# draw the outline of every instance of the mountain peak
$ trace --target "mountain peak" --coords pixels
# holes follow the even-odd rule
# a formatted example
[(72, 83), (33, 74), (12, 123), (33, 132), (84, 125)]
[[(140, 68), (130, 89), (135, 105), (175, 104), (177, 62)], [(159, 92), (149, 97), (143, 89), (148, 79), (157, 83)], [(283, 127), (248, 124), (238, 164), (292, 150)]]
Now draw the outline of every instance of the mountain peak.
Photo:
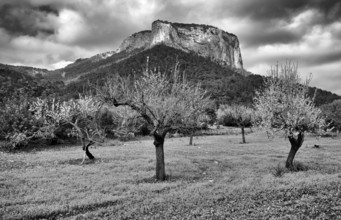
[(162, 44), (187, 52), (193, 52), (204, 57), (209, 58), (213, 61), (218, 63), (223, 66), (228, 66), (234, 69), (241, 69), (243, 65), (239, 44), (239, 41), (236, 35), (232, 34), (220, 29), (209, 25), (197, 24), (191, 24), (175, 23), (159, 20), (157, 20), (152, 23), (152, 27), (151, 31), (141, 31), (130, 36), (124, 40), (116, 52), (120, 52), (124, 51), (129, 52), (135, 49), (140, 49), (145, 50), (154, 47), (155, 45)]

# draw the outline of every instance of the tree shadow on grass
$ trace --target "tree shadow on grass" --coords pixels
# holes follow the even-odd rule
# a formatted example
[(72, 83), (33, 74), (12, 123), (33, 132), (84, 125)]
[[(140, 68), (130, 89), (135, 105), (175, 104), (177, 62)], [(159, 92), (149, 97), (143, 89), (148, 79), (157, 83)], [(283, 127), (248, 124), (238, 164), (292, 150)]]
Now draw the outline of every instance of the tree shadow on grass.
[(97, 163), (95, 162), (99, 162), (102, 160), (98, 159), (94, 159), (92, 160), (86, 159), (82, 165), (82, 158), (77, 158), (79, 159), (71, 159), (60, 161), (59, 164), (77, 165), (83, 166), (84, 165), (89, 165)]
[(4, 141), (0, 143), (0, 150), (1, 152), (12, 153), (31, 153), (33, 154), (38, 152), (41, 151), (53, 149), (54, 150), (62, 150), (70, 147), (77, 146), (80, 144), (76, 141), (72, 140), (63, 141), (63, 143), (56, 141), (57, 142), (52, 142), (49, 140), (36, 140), (34, 141), (33, 141), (27, 145), (22, 146), (12, 147), (9, 142)]
[(177, 175), (166, 175), (166, 179), (163, 181), (157, 180), (155, 177), (155, 176), (145, 178), (134, 181), (134, 183), (138, 184), (147, 183), (153, 183), (170, 182), (184, 181), (189, 182), (197, 181), (204, 178), (200, 176), (195, 176)]

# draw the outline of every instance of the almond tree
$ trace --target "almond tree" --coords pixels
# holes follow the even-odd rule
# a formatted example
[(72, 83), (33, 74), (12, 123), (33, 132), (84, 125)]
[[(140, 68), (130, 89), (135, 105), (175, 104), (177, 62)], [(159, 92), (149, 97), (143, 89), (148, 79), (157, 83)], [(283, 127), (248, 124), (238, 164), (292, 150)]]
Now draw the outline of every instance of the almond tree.
[(189, 118), (185, 119), (186, 120), (185, 122), (187, 126), (184, 132), (188, 134), (189, 134), (190, 138), (189, 141), (189, 145), (193, 145), (193, 137), (197, 129), (202, 129), (207, 126), (207, 124), (210, 119), (208, 115), (206, 113), (207, 108), (205, 111), (203, 110), (199, 112), (196, 114), (191, 115)]
[(151, 129), (151, 134), (154, 138), (154, 144), (156, 152), (156, 180), (165, 180), (166, 176), (165, 170), (164, 153), (164, 142), (167, 132), (185, 128), (189, 126), (185, 121), (190, 117), (197, 114), (207, 107), (210, 102), (207, 92), (201, 89), (199, 85), (193, 85), (180, 80), (176, 75), (171, 78), (159, 72), (150, 72), (146, 69), (140, 78), (134, 80), (130, 78), (123, 78), (119, 77), (108, 79), (105, 85), (99, 91), (99, 95), (105, 103), (111, 103), (115, 106), (128, 106), (135, 111), (147, 122)]
[(54, 131), (60, 126), (68, 125), (72, 127), (70, 135), (75, 136), (81, 140), (82, 146), (84, 153), (82, 164), (84, 163), (86, 156), (91, 160), (96, 158), (89, 152), (89, 147), (95, 143), (103, 140), (104, 134), (103, 130), (99, 127), (97, 114), (102, 106), (102, 103), (90, 96), (82, 96), (78, 99), (61, 102), (54, 99), (50, 101), (39, 99), (31, 105), (31, 110), (37, 118), (42, 118), (44, 121), (44, 126), (40, 128), (36, 136), (53, 136)]
[(240, 105), (221, 105), (218, 110), (217, 113), (218, 120), (226, 117), (230, 120), (234, 122), (236, 124), (241, 128), (242, 138), (242, 143), (246, 143), (245, 138), (245, 127), (250, 126), (254, 113), (254, 111), (250, 108)]
[(307, 96), (309, 82), (311, 78), (309, 78), (304, 81), (301, 80), (297, 71), (297, 65), (290, 62), (287, 62), (286, 64), (280, 67), (277, 65), (271, 68), (269, 76), (266, 80), (265, 84), (265, 88), (263, 92), (258, 92), (254, 100), (254, 106), (257, 112), (259, 119), (259, 125), (272, 132), (276, 129), (285, 130), (288, 137), (291, 147), (289, 154), (286, 161), (286, 168), (293, 169), (294, 167), (293, 161), (297, 152), (304, 142), (304, 135), (306, 131), (315, 131), (324, 126), (325, 122), (321, 114), (321, 110), (314, 105), (313, 98)]

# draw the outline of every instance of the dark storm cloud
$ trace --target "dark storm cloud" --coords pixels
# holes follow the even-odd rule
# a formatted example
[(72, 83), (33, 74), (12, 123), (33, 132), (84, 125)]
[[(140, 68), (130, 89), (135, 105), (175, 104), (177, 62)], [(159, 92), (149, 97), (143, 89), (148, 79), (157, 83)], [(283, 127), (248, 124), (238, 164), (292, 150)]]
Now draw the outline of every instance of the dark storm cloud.
[(295, 15), (309, 9), (313, 9), (317, 10), (323, 14), (320, 22), (327, 23), (333, 22), (337, 19), (341, 18), (341, 2), (338, 0), (257, 0), (259, 1), (249, 0), (241, 1), (236, 0), (234, 1), (228, 1), (217, 4), (216, 9), (218, 15), (222, 16), (226, 16), (226, 9), (231, 14), (237, 17), (248, 17), (257, 21), (282, 20), (286, 20), (290, 21), (290, 18)]
[[(127, 10), (129, 5), (124, 1), (113, 1), (117, 6), (113, 8), (108, 6), (106, 1), (99, 1), (93, 2), (89, 1), (85, 1), (81, 4), (75, 1), (62, 0), (58, 1), (35, 1), (31, 0), (25, 1), (14, 0), (12, 1), (6, 0), (0, 4), (0, 28), (3, 28), (10, 35), (15, 37), (24, 35), (31, 36), (43, 35), (44, 36), (54, 36), (59, 42), (58, 35), (66, 29), (60, 29), (62, 24), (54, 23), (52, 17), (58, 18), (61, 14), (61, 10), (69, 10), (78, 15), (83, 23), (74, 28), (82, 28), (86, 29), (83, 33), (78, 36), (70, 35), (71, 40), (62, 42), (64, 44), (83, 47), (90, 49), (98, 47), (105, 47), (111, 44), (117, 46), (122, 39), (137, 31), (141, 28), (139, 23), (134, 24), (128, 17)], [(74, 22), (74, 18), (67, 18), (71, 23)], [(110, 47), (108, 50), (115, 49)], [(67, 23), (62, 25), (68, 25)]]
[(300, 63), (300, 65), (305, 66), (315, 66), (324, 65), (340, 61), (341, 59), (341, 51), (335, 51), (333, 52), (325, 52), (313, 54), (308, 54), (304, 55), (300, 54), (295, 54), (293, 51), (293, 54), (289, 55), (279, 55), (275, 57), (271, 58), (267, 58), (267, 61), (271, 61), (271, 63), (275, 63), (279, 61), (292, 60), (294, 60)]
[(323, 19), (320, 21), (326, 24), (335, 22), (336, 20), (340, 20), (341, 18), (341, 2), (338, 0), (322, 0), (318, 1), (311, 1), (314, 2), (310, 5), (314, 8), (318, 10), (324, 14), (324, 19)]
[(59, 15), (59, 11), (51, 5), (42, 5), (37, 7), (38, 10), (46, 13), (50, 13), (55, 15), (57, 16)]
[(21, 3), (23, 4), (11, 4), (9, 3), (0, 5), (0, 27), (6, 30), (10, 34), (16, 36), (20, 35), (24, 35), (35, 36), (41, 33), (44, 34), (49, 35), (53, 34), (55, 30), (52, 25), (49, 25), (48, 14), (58, 15), (58, 11), (50, 6), (43, 5), (38, 7), (34, 7), (26, 2)]
[[(247, 19), (249, 23), (249, 30), (240, 30), (240, 37), (245, 41), (244, 43), (249, 46), (258, 46), (266, 44), (279, 43), (283, 43), (287, 44), (301, 41), (303, 37), (311, 32), (311, 27), (318, 25), (328, 25), (332, 24), (336, 21), (341, 19), (341, 1), (337, 0), (260, 0), (256, 1), (252, 0), (246, 0), (244, 1), (236, 0), (232, 1), (218, 2), (214, 8), (216, 12), (213, 16), (215, 16), (220, 19), (227, 16), (234, 17), (238, 19)], [(292, 19), (302, 13), (307, 11), (312, 10), (316, 11), (316, 16), (305, 22), (304, 26), (290, 30), (286, 29), (285, 26), (290, 24), (294, 21)], [(339, 37), (339, 35), (335, 35), (335, 37)]]
[(235, 6), (231, 5), (233, 10), (232, 13), (238, 17), (248, 17), (257, 21), (268, 21), (273, 19), (278, 20), (287, 19), (293, 14), (295, 14), (303, 10), (309, 0), (282, 0), (278, 1), (270, 0), (264, 0), (256, 1), (249, 0), (245, 1), (233, 2), (237, 4)]
[(300, 67), (316, 67), (322, 65), (326, 65), (341, 62), (341, 51), (337, 49), (333, 51), (328, 50), (324, 51), (315, 51), (311, 50), (310, 53), (304, 52), (306, 53), (299, 52), (292, 49), (292, 53), (281, 53), (279, 49), (277, 54), (271, 53), (266, 53), (258, 54), (256, 58), (253, 58), (252, 64), (250, 61), (249, 64), (254, 65), (266, 62), (269, 66), (273, 65), (278, 62), (284, 62), (287, 60), (295, 61), (298, 62)]
[(262, 23), (255, 23), (246, 30), (240, 30), (239, 33), (241, 36), (242, 42), (245, 46), (249, 47), (262, 45), (269, 44), (287, 44), (300, 41), (302, 37), (302, 30), (298, 31), (299, 30), (291, 30), (282, 26), (275, 24), (269, 29), (269, 25)]
[(339, 61), (341, 61), (341, 51), (337, 51), (330, 51), (321, 53), (317, 53), (312, 55), (307, 55), (309, 56), (305, 57), (305, 63), (309, 65), (319, 65), (331, 63)]

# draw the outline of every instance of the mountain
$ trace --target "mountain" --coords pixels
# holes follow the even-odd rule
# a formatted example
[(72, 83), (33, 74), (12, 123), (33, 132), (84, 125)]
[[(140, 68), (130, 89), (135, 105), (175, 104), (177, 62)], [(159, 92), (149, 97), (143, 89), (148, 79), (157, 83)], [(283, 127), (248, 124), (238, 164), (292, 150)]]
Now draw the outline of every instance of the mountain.
[[(146, 67), (146, 60), (149, 59), (149, 69), (160, 71), (166, 74), (171, 74), (174, 69), (175, 63), (178, 62), (180, 66), (180, 71), (188, 81), (195, 83), (200, 83), (202, 87), (208, 90), (212, 98), (219, 104), (228, 104), (235, 103), (247, 105), (251, 105), (256, 90), (262, 89), (264, 80), (263, 76), (252, 74), (245, 76), (240, 74), (233, 69), (219, 65), (219, 64), (197, 54), (192, 52), (188, 53), (175, 48), (160, 44), (148, 49), (142, 51), (130, 57), (100, 69), (93, 73), (80, 76), (77, 81), (68, 84), (67, 88), (64, 92), (73, 97), (82, 92), (88, 86), (89, 82), (101, 84), (105, 81), (106, 77), (110, 77), (114, 74), (119, 74), (122, 76), (129, 76), (138, 77)], [(309, 96), (314, 96), (315, 89), (317, 89), (315, 102), (318, 106), (323, 104), (332, 102), (333, 100), (340, 99), (341, 97), (330, 92), (312, 87), (309, 91)]]
[(165, 45), (182, 51), (188, 53), (196, 54), (209, 59), (209, 60), (227, 68), (232, 69), (238, 72), (242, 72), (243, 63), (240, 50), (238, 37), (233, 34), (224, 31), (215, 27), (206, 25), (173, 23), (165, 21), (158, 20), (153, 22), (151, 30), (146, 30), (133, 34), (125, 39), (121, 44), (117, 50), (93, 56), (93, 57), (77, 60), (73, 63), (63, 68), (51, 72), (45, 76), (51, 80), (62, 80), (68, 83), (78, 80), (81, 76), (97, 72), (109, 67), (141, 52), (152, 48), (159, 45)]
[(34, 77), (42, 77), (48, 74), (49, 70), (45, 69), (38, 68), (25, 66), (17, 66), (2, 64), (0, 62), (0, 69), (4, 70), (6, 69), (11, 70), (22, 73), (23, 74)]
[[(174, 69), (175, 63), (179, 63), (180, 71), (188, 81), (201, 84), (211, 95), (217, 104), (236, 103), (251, 105), (255, 91), (263, 87), (264, 77), (252, 74), (243, 69), (243, 64), (237, 36), (212, 26), (207, 25), (174, 23), (158, 20), (152, 23), (151, 30), (140, 31), (126, 38), (121, 44), (117, 50), (99, 54), (88, 58), (79, 59), (65, 67), (51, 71), (30, 67), (22, 67), (6, 65), (0, 65), (0, 74), (3, 94), (9, 94), (22, 86), (26, 88), (31, 88), (35, 91), (34, 96), (49, 95), (56, 93), (64, 98), (76, 97), (88, 87), (89, 82), (100, 84), (104, 82), (106, 78), (116, 74), (137, 77), (146, 67), (146, 62), (149, 58), (149, 69), (157, 70), (170, 75)], [(330, 102), (341, 97), (326, 91), (317, 89), (316, 104), (319, 105)], [(315, 90), (311, 88), (310, 92), (313, 96)], [(29, 85), (23, 84), (26, 79)], [(6, 86), (11, 89), (6, 91)]]
[(15, 99), (21, 96), (26, 97), (44, 97), (57, 94), (61, 92), (64, 87), (64, 83), (60, 81), (58, 82), (53, 82), (43, 79), (42, 75), (48, 71), (44, 69), (39, 69), (31, 67), (26, 67), (6, 65), (0, 64), (0, 103), (7, 99)]
[(77, 59), (74, 63), (70, 64), (63, 68), (52, 71), (47, 74), (45, 78), (51, 80), (62, 80), (67, 84), (71, 82), (77, 81), (80, 77), (88, 74), (92, 74), (107, 68), (121, 61), (142, 51), (141, 49), (136, 49), (132, 51), (124, 51), (116, 53), (115, 51), (99, 54), (89, 58)]
[(227, 32), (212, 26), (206, 25), (190, 24), (174, 23), (158, 20), (152, 23), (152, 31), (144, 31), (134, 34), (123, 41), (118, 51), (130, 51), (137, 48), (148, 49), (160, 44), (175, 48), (187, 52), (193, 52), (201, 56), (208, 58), (212, 61), (216, 62), (223, 66), (227, 66), (234, 69), (241, 69), (243, 65), (239, 44), (239, 41), (236, 35)]
[(134, 50), (135, 49), (142, 49), (144, 50), (150, 48), (150, 45), (152, 37), (152, 31), (148, 30), (144, 30), (137, 33), (135, 33), (125, 39), (124, 40), (119, 47), (116, 52), (120, 52), (125, 51), (129, 52)]
[(114, 74), (119, 74), (123, 76), (132, 76), (136, 77), (141, 74), (146, 67), (146, 62), (148, 58), (149, 69), (159, 71), (166, 74), (171, 74), (174, 69), (175, 63), (178, 62), (180, 67), (180, 71), (184, 76), (188, 80), (195, 83), (199, 83), (208, 90), (217, 103), (241, 102), (246, 103), (251, 103), (252, 101), (253, 92), (249, 92), (263, 83), (256, 83), (262, 81), (262, 77), (258, 75), (250, 75), (250, 78), (256, 78), (259, 80), (253, 80), (254, 84), (252, 85), (246, 82), (246, 78), (232, 69), (221, 65), (197, 54), (192, 52), (188, 53), (178, 49), (161, 44), (160, 44), (148, 49), (144, 50), (117, 63), (113, 63), (109, 66), (100, 69), (90, 74), (80, 76), (77, 81), (68, 84), (68, 90), (70, 93), (75, 92), (77, 93), (82, 91), (86, 85), (90, 82), (101, 84), (106, 78)]

